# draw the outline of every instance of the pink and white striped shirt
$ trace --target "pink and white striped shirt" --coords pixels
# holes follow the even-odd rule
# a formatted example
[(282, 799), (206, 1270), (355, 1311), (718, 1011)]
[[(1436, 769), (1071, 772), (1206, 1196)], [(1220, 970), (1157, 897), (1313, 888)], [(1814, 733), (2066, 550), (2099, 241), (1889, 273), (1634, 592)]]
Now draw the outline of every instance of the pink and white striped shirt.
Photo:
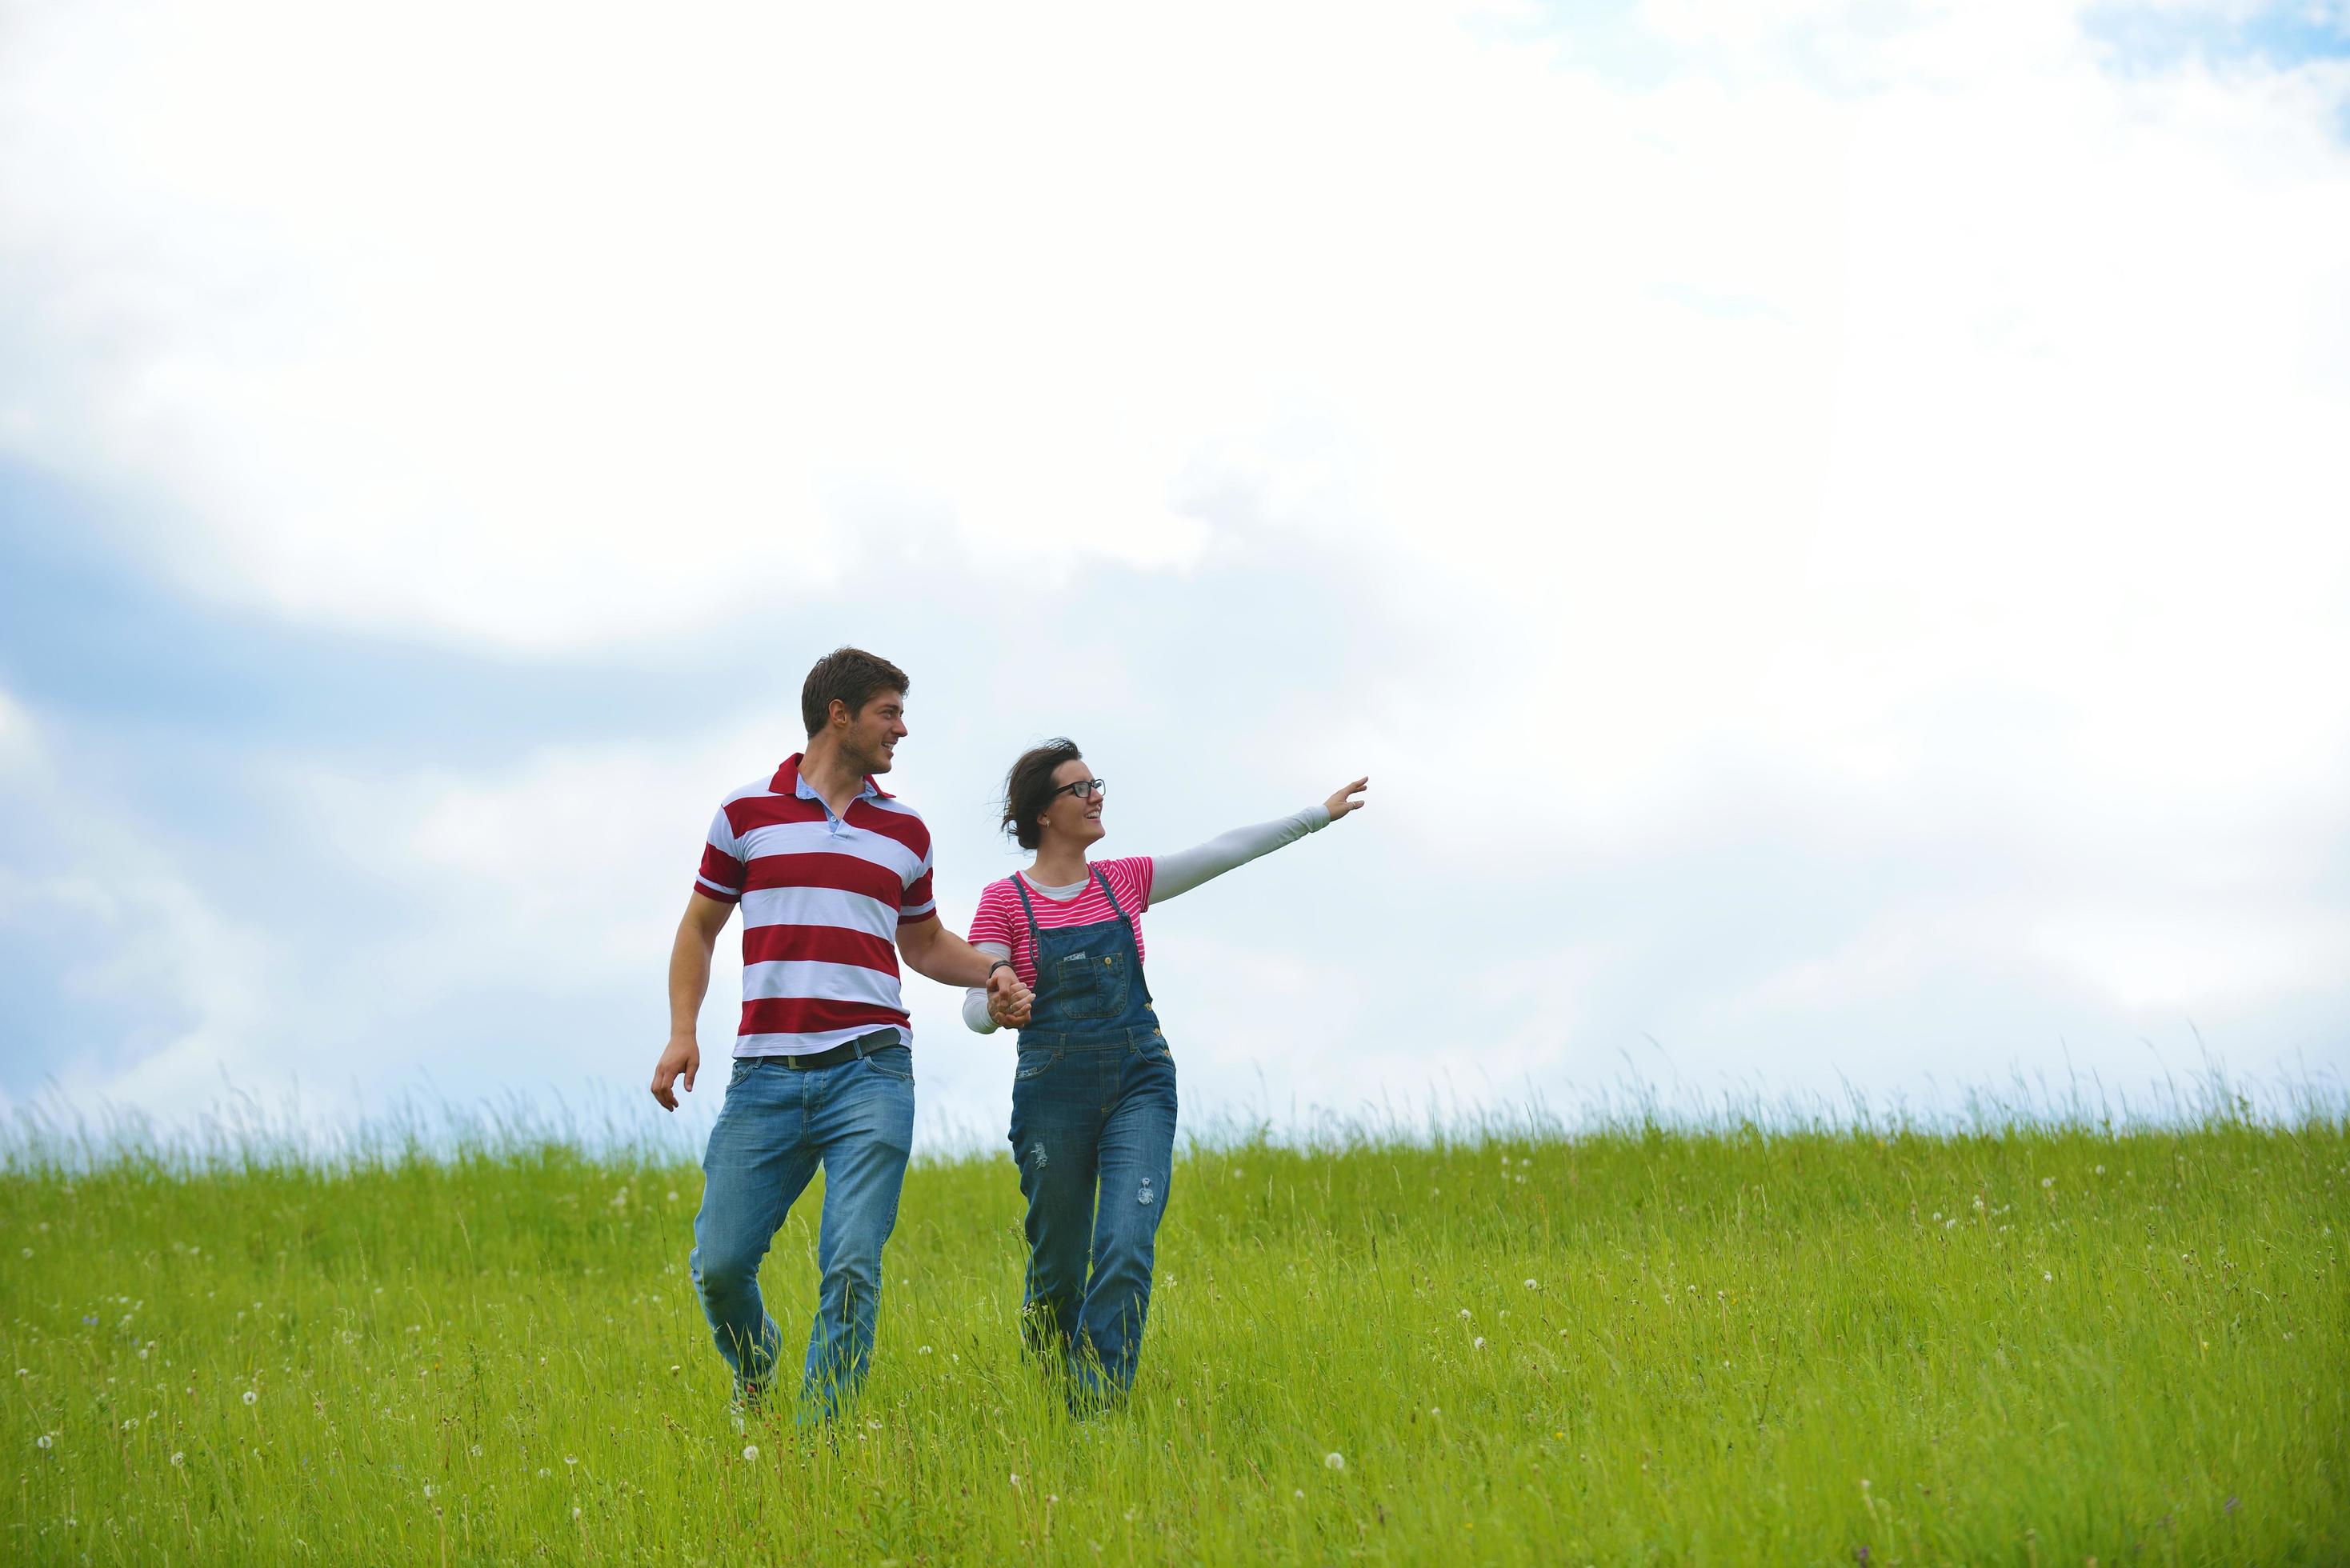
[[(1154, 859), (1149, 856), (1092, 861), (1088, 867), (1088, 880), (1082, 890), (1065, 903), (1038, 892), (1033, 882), (1028, 885), (1038, 929), (1051, 929), (1109, 920), (1118, 917), (1092, 873), (1098, 870), (1107, 878), (1127, 917), (1132, 918), (1139, 958), (1144, 956), (1139, 917), (1149, 907), (1154, 878)], [(992, 942), (1004, 945), (1020, 980), (1033, 987), (1037, 980), (1026, 912), (1009, 877), (988, 884), (981, 893), (967, 939), (973, 944)]]
[(743, 1001), (733, 1055), (796, 1055), (825, 1050), (879, 1028), (893, 1027), (910, 1046), (910, 1023), (902, 1003), (895, 943), (899, 924), (935, 917), (931, 837), (920, 815), (866, 778), (860, 794), (838, 818), (798, 774), (801, 754), (794, 754), (770, 779), (746, 785), (725, 797), (711, 825), (695, 888), (703, 897), (743, 906)]

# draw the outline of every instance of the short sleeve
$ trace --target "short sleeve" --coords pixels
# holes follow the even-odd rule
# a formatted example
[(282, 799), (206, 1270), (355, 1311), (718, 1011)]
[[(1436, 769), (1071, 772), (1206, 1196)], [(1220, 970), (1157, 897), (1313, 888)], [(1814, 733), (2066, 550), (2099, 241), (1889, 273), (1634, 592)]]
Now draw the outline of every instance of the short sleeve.
[(1097, 866), (1109, 880), (1130, 916), (1139, 916), (1148, 910), (1153, 879), (1153, 861), (1151, 857), (1129, 857), (1097, 862)]
[(934, 877), (931, 850), (925, 834), (921, 857), (914, 870), (906, 879), (899, 914), (901, 922), (930, 918), (936, 914), (933, 883)]
[(995, 882), (983, 888), (978, 901), (967, 940), (974, 945), (983, 941), (998, 943), (1009, 950), (1013, 944), (1013, 927), (1009, 916), (1010, 898), (1006, 895), (1004, 883)]
[(745, 877), (741, 855), (742, 846), (723, 806), (714, 815), (708, 833), (696, 881), (696, 891), (707, 898), (731, 905), (740, 901)]

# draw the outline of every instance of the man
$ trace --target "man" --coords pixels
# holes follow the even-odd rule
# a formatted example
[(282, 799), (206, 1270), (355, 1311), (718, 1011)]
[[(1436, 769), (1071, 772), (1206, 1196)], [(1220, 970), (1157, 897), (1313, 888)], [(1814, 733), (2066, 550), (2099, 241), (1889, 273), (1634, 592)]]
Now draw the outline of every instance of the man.
[(988, 988), (991, 1014), (1014, 1025), (1026, 1020), (1028, 992), (1013, 970), (946, 930), (935, 913), (931, 839), (920, 816), (876, 785), (904, 737), (905, 674), (884, 659), (845, 647), (817, 662), (802, 689), (807, 746), (772, 774), (727, 796), (711, 825), (696, 886), (675, 940), (668, 978), (672, 1027), (650, 1084), (655, 1100), (673, 1112), (675, 1084), (691, 1092), (701, 1061), (695, 1029), (717, 935), (738, 901), (743, 909), (743, 1000), (728, 1094), (709, 1140), (691, 1268), (720, 1353), (734, 1375), (738, 1409), (755, 1405), (776, 1364), (782, 1339), (758, 1293), (757, 1268), (789, 1210), (821, 1164), (827, 1178), (818, 1247), (820, 1295), (804, 1364), (803, 1417), (829, 1417), (864, 1379), (875, 1333), (883, 1246), (893, 1227), (910, 1147), (914, 1102), (910, 1024), (899, 996), (897, 958), (942, 985)]

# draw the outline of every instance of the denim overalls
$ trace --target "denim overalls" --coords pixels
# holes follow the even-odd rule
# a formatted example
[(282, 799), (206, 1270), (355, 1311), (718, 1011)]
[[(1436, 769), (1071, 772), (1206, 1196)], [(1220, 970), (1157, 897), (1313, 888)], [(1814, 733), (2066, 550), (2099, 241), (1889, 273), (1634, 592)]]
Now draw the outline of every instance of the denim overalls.
[(1025, 1232), (1031, 1251), (1022, 1315), (1024, 1338), (1032, 1350), (1059, 1358), (1068, 1369), (1079, 1404), (1114, 1396), (1131, 1386), (1149, 1299), (1157, 1228), (1168, 1197), (1177, 1107), (1176, 1071), (1151, 1004), (1133, 927), (1098, 868), (1091, 870), (1107, 898), (1115, 918), (1082, 926), (1040, 930), (1023, 877), (1011, 878), (1027, 918), (1036, 975), (1029, 1024), (1020, 1032), (1010, 1135), (1027, 1204)]

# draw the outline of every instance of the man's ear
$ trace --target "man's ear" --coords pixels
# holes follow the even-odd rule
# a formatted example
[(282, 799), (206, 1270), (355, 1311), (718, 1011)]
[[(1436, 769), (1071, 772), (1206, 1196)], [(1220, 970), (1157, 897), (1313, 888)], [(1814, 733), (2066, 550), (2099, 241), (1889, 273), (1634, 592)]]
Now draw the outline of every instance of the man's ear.
[(844, 701), (836, 697), (827, 701), (827, 724), (853, 724), (855, 715), (849, 712)]

